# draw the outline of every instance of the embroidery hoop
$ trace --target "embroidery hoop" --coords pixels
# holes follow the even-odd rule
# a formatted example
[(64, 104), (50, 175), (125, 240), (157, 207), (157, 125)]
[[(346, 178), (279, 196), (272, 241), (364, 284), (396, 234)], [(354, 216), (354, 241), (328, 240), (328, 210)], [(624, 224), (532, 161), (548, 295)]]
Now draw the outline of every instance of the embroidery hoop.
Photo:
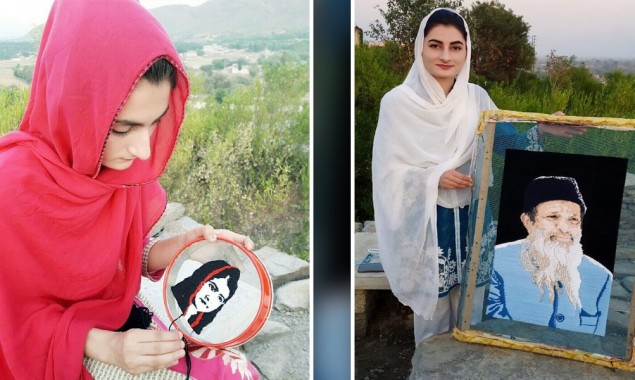
[[(273, 303), (273, 288), (271, 278), (264, 264), (252, 251), (225, 238), (217, 237), (216, 242), (210, 242), (201, 238), (185, 246), (172, 260), (166, 269), (163, 290), (163, 299), (166, 312), (170, 321), (174, 321), (173, 326), (182, 333), (186, 340), (195, 346), (217, 348), (226, 348), (240, 346), (250, 340), (258, 334), (270, 316)], [(181, 317), (182, 312), (172, 290), (172, 286), (182, 281), (192, 273), (194, 265), (202, 266), (203, 264), (215, 260), (224, 260), (230, 265), (240, 269), (240, 277), (235, 293), (226, 302), (218, 312), (213, 321), (203, 328), (199, 335), (190, 326), (186, 318)]]

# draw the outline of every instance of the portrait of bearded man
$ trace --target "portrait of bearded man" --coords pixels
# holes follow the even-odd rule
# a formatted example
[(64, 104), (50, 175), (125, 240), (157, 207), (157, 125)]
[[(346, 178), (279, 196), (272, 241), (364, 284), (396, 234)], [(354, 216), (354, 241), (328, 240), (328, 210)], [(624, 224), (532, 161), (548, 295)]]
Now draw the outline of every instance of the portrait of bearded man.
[(587, 209), (575, 178), (558, 176), (541, 176), (532, 180), (525, 189), (521, 221), (528, 233), (524, 239), (496, 245), (486, 312), (488, 317), (514, 320), (544, 326), (604, 336), (613, 275), (607, 268), (591, 257), (584, 254), (581, 242), (583, 219)]

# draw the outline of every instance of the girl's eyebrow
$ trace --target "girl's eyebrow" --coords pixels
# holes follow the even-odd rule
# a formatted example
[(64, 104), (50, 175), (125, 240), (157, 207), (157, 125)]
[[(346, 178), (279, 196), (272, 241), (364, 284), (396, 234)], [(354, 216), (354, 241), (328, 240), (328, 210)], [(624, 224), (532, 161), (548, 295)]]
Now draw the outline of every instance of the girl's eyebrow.
[[(443, 42), (439, 40), (435, 39), (431, 39), (427, 41), (430, 43), (433, 42), (441, 44), (443, 44)], [(449, 43), (450, 45), (459, 44), (463, 45), (463, 42), (458, 40)]]
[[(125, 119), (115, 119), (115, 123), (126, 126), (135, 127), (145, 125), (142, 123), (137, 121)], [(169, 105), (162, 114), (151, 123), (153, 124), (157, 122), (168, 112), (169, 108)]]

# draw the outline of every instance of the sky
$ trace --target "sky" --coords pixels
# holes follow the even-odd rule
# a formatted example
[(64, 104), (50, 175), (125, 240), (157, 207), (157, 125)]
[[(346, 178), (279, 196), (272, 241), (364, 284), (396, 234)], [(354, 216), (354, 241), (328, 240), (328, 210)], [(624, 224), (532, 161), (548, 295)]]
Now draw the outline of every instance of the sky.
[[(20, 0), (14, 1), (5, 0), (0, 3), (0, 40), (12, 39), (21, 37), (25, 35), (34, 27), (45, 23), (53, 0)], [(187, 4), (196, 7), (207, 0), (140, 0), (140, 3), (147, 8), (153, 8), (170, 4)]]
[[(575, 56), (579, 58), (596, 58), (635, 59), (635, 1), (629, 0), (498, 0), (504, 5), (530, 25), (529, 36), (535, 36), (535, 45), (538, 58), (544, 58), (554, 49), (559, 56)], [(355, 25), (367, 31), (371, 23), (382, 18), (376, 6), (386, 10), (386, 0), (353, 0), (353, 14)], [(476, 0), (463, 0), (463, 5), (469, 7)]]

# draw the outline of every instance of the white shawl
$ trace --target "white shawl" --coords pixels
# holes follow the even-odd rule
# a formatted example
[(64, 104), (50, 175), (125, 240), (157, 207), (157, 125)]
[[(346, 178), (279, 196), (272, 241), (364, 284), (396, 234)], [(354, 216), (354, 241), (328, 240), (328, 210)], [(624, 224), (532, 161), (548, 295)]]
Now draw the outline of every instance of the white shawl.
[(432, 319), (438, 297), (439, 282), (438, 265), (438, 249), (436, 204), (450, 208), (468, 205), (470, 198), (470, 189), (454, 190), (439, 189), (439, 179), (446, 170), (456, 169), (467, 175), (475, 139), (475, 132), (481, 110), (496, 108), (483, 88), (468, 83), (470, 66), (471, 46), (469, 30), (466, 43), (467, 51), (466, 62), (457, 77), (453, 88), (447, 97), (438, 82), (424, 67), (421, 55), (424, 41), (423, 31), (430, 15), (421, 21), (415, 44), (415, 60), (404, 83), (391, 90), (382, 98), (373, 148), (372, 169), (374, 210), (380, 257), (392, 291), (399, 300), (425, 319)]

